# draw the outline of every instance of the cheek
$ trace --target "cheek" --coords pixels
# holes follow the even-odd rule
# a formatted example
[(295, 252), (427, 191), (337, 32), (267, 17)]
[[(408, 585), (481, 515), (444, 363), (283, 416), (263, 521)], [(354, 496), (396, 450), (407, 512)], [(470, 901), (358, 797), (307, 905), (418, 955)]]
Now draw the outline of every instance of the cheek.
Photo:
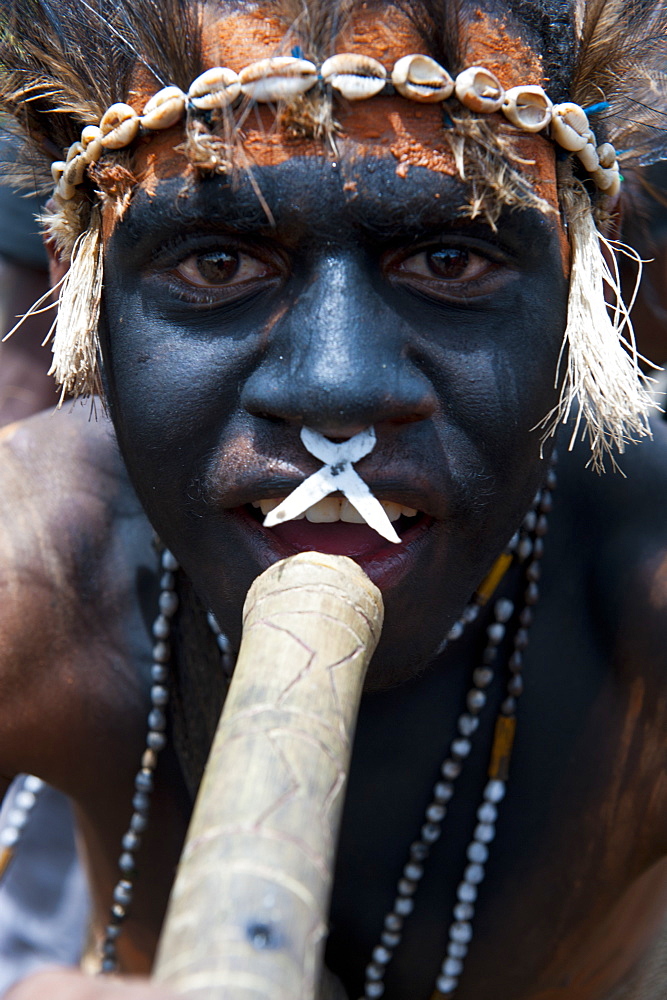
[(250, 346), (247, 341), (199, 334), (153, 317), (144, 309), (138, 295), (111, 293), (105, 302), (102, 338), (105, 378), (111, 411), (122, 453), (140, 498), (152, 519), (180, 517), (209, 454), (216, 449), (238, 403), (238, 388), (245, 376)]

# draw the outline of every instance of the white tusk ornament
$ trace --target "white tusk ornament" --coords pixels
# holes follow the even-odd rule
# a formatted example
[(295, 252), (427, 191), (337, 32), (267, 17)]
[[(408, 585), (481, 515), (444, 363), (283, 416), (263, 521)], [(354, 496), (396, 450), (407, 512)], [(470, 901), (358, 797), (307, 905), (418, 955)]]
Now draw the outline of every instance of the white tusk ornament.
[(277, 507), (268, 513), (263, 523), (266, 528), (297, 518), (313, 505), (333, 492), (340, 491), (365, 520), (368, 525), (389, 541), (400, 544), (401, 540), (380, 503), (363, 480), (351, 466), (373, 451), (377, 439), (372, 426), (341, 443), (334, 442), (310, 428), (302, 427), (301, 439), (308, 452), (324, 463), (323, 467), (306, 479)]

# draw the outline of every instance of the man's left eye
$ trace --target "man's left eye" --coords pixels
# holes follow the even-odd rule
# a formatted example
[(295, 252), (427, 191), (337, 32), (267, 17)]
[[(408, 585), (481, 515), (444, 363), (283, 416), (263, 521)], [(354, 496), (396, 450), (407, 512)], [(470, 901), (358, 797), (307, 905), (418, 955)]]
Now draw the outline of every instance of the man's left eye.
[(493, 262), (465, 248), (447, 247), (439, 247), (422, 251), (404, 259), (400, 263), (397, 269), (399, 274), (410, 277), (458, 282), (473, 281), (487, 275), (494, 267)]
[(174, 269), (176, 274), (190, 284), (200, 288), (212, 288), (243, 284), (267, 276), (272, 276), (274, 272), (267, 263), (240, 251), (223, 249), (217, 249), (203, 253), (190, 255)]

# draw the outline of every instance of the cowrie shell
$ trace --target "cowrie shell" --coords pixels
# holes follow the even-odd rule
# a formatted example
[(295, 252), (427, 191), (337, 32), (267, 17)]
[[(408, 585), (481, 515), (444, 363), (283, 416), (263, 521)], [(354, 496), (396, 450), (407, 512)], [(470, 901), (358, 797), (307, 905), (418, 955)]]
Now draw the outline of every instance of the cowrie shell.
[(485, 67), (473, 66), (461, 72), (457, 77), (455, 83), (455, 92), (458, 100), (473, 111), (488, 113), (493, 113), (501, 108), (504, 97), (504, 91), (497, 77)]
[(592, 178), (598, 188), (608, 193), (618, 179), (620, 185), (619, 169), (617, 163), (610, 167), (598, 166), (592, 173)]
[(595, 143), (593, 138), (593, 142), (589, 140), (585, 146), (576, 152), (576, 155), (587, 172), (592, 173), (599, 167), (599, 159), (596, 148)]
[(317, 83), (317, 67), (311, 61), (288, 56), (260, 60), (242, 69), (239, 75), (239, 79), (242, 93), (259, 103), (275, 102), (288, 100), (311, 89)]
[(143, 127), (152, 130), (162, 130), (172, 127), (184, 116), (186, 96), (178, 87), (170, 86), (159, 90), (146, 104), (140, 122)]
[(81, 144), (83, 148), (83, 154), (88, 164), (98, 161), (102, 155), (104, 148), (101, 141), (102, 136), (101, 129), (97, 126), (90, 125), (84, 128), (81, 134)]
[(378, 94), (385, 86), (387, 75), (385, 68), (381, 63), (371, 57), (355, 53), (340, 53), (329, 58), (322, 64), (321, 75), (324, 82), (329, 84), (343, 96), (350, 101), (368, 99)]
[(201, 111), (206, 111), (230, 106), (237, 100), (241, 93), (241, 87), (238, 74), (229, 68), (223, 67), (215, 67), (206, 71), (194, 80), (188, 91), (188, 99), (195, 108)]
[(66, 162), (69, 163), (76, 157), (83, 152), (83, 145), (79, 142), (75, 142), (70, 146), (66, 156)]
[(57, 184), (55, 192), (61, 199), (68, 201), (74, 198), (76, 194), (76, 187), (66, 181), (64, 175)]
[(403, 57), (397, 61), (392, 70), (391, 79), (393, 85), (402, 96), (418, 102), (429, 103), (443, 101), (451, 95), (454, 89), (454, 81), (448, 72), (432, 58), (421, 54), (412, 54)]
[(58, 184), (62, 177), (64, 173), (65, 169), (67, 165), (65, 161), (55, 161), (51, 163), (51, 173), (54, 184)]
[[(81, 151), (70, 159), (69, 158), (63, 175), (63, 179), (65, 183), (76, 187), (82, 183), (88, 163), (83, 152)], [(78, 146), (81, 150), (81, 143), (76, 143), (70, 150)]]
[(121, 149), (129, 145), (137, 135), (139, 128), (139, 117), (131, 106), (123, 103), (116, 103), (107, 109), (100, 122), (100, 128), (102, 135), (101, 141), (103, 146), (108, 149)]
[(525, 131), (531, 133), (537, 133), (546, 127), (551, 119), (551, 110), (553, 106), (551, 101), (542, 87), (533, 85), (515, 87), (506, 91), (502, 107), (503, 112), (510, 122)]
[(578, 105), (570, 102), (554, 105), (552, 109), (551, 130), (552, 138), (563, 148), (569, 151), (577, 152), (585, 147), (588, 141), (590, 130), (588, 119), (583, 109)]
[(603, 143), (597, 147), (597, 152), (600, 164), (600, 167), (607, 169), (612, 168), (616, 162), (616, 154), (615, 147), (610, 143)]
[(612, 171), (613, 177), (610, 185), (604, 192), (607, 197), (614, 197), (619, 193), (621, 185), (621, 177), (617, 162), (613, 168), (608, 168)]

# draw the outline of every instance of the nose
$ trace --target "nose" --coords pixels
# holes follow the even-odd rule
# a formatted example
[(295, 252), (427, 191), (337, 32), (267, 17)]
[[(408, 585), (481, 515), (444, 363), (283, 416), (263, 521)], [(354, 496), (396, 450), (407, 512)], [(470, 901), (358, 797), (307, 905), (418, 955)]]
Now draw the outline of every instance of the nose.
[(366, 272), (365, 262), (353, 254), (324, 257), (315, 268), (311, 281), (272, 329), (265, 355), (247, 380), (242, 393), (242, 405), (254, 416), (306, 425), (331, 438), (347, 438), (371, 425), (411, 423), (429, 418), (437, 407), (435, 392), (427, 377), (411, 363), (405, 321), (390, 308)]

